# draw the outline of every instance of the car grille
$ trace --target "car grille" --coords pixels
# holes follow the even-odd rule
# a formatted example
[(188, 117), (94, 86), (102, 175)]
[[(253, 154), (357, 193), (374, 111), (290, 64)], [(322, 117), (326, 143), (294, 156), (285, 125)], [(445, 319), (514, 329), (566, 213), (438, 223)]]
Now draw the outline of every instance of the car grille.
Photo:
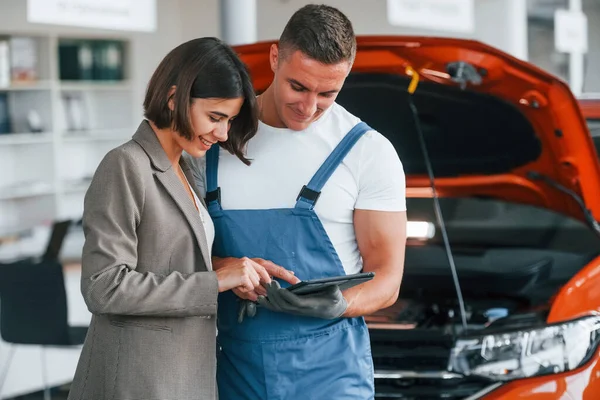
[(446, 371), (449, 356), (452, 345), (452, 338), (437, 331), (415, 329), (411, 330), (385, 330), (375, 329), (370, 331), (375, 374), (376, 399), (429, 400), (452, 400), (465, 399), (490, 385), (490, 381), (477, 378), (467, 377)]
[[(491, 382), (462, 377), (451, 377), (441, 378), (442, 373), (434, 372), (413, 375), (409, 374), (401, 378), (394, 378), (384, 377), (393, 375), (385, 371), (376, 370), (375, 387), (376, 395), (376, 399), (429, 400), (455, 400), (464, 399), (471, 396), (489, 386)], [(434, 377), (433, 374), (439, 374), (441, 377)], [(399, 371), (394, 371), (399, 373), (399, 375), (406, 375)]]

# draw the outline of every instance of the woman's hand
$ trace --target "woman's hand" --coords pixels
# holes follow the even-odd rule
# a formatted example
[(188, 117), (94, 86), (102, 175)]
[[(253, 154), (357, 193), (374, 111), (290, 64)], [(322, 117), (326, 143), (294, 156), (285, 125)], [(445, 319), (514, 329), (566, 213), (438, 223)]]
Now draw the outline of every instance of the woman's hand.
[(267, 283), (271, 283), (271, 278), (266, 269), (251, 259), (245, 257), (243, 258), (230, 258), (222, 259), (218, 264), (214, 266), (217, 276), (219, 292), (235, 289), (242, 293), (254, 292), (255, 288), (261, 288), (261, 282)]
[[(301, 281), (295, 276), (293, 271), (288, 270), (268, 260), (257, 258), (251, 259), (263, 267), (269, 274), (273, 278), (279, 278), (291, 284), (295, 284)], [(265, 287), (262, 285), (249, 292), (243, 292), (237, 289), (232, 290), (238, 297), (256, 302), (259, 295), (265, 296), (267, 293)]]
[[(270, 277), (281, 279), (291, 284), (298, 283), (300, 280), (295, 276), (293, 272), (268, 260), (257, 258), (249, 259), (254, 263), (252, 265), (256, 268), (264, 269)], [(254, 291), (247, 291), (240, 288), (233, 288), (233, 292), (240, 298), (253, 301), (257, 301), (259, 295), (266, 295), (266, 289), (261, 285), (255, 286)], [(242, 259), (230, 258), (223, 258), (213, 257), (213, 269), (217, 271), (234, 262)], [(264, 283), (269, 283), (270, 281), (264, 281)]]

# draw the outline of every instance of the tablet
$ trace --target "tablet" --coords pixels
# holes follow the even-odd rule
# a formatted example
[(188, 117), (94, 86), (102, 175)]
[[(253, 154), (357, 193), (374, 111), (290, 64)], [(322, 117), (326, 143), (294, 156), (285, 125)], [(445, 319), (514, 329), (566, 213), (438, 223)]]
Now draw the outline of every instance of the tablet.
[(302, 281), (287, 288), (291, 292), (295, 294), (307, 294), (317, 292), (322, 290), (329, 286), (338, 285), (342, 291), (370, 280), (375, 276), (375, 272), (367, 272), (365, 273), (360, 273), (356, 274), (332, 277), (310, 280), (306, 281)]

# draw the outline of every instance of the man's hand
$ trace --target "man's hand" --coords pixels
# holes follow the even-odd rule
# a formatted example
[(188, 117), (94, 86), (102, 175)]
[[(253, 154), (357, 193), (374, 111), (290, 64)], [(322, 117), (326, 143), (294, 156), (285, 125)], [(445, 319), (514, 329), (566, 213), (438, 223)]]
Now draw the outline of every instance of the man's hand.
[(272, 311), (325, 319), (334, 319), (339, 317), (346, 311), (347, 303), (338, 286), (331, 286), (319, 292), (303, 295), (296, 295), (286, 289), (282, 289), (277, 281), (273, 281), (269, 284), (266, 284), (267, 292), (267, 296), (259, 296), (258, 303), (262, 306)]
[(242, 323), (245, 316), (247, 316), (251, 318), (255, 316), (256, 314), (256, 308), (257, 306), (255, 302), (249, 300), (243, 299), (238, 299), (240, 300), (240, 304), (238, 312), (238, 323)]

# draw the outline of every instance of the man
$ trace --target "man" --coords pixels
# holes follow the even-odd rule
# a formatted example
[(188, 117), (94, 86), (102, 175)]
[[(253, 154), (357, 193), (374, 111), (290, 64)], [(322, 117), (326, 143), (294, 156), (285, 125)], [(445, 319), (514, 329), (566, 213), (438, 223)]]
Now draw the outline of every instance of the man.
[[(215, 146), (207, 156), (205, 174), (202, 160), (197, 160), (198, 186), (206, 187), (210, 213), (215, 223), (216, 234), (213, 252), (215, 269), (243, 256), (272, 262), (292, 271), (302, 280), (372, 271), (376, 274), (374, 280), (340, 292), (338, 287), (314, 295), (295, 295), (275, 283), (267, 287), (266, 293), (224, 293), (219, 299), (218, 313), (219, 346), (217, 378), (221, 400), (258, 399), (370, 399), (374, 397), (373, 367), (368, 332), (363, 316), (392, 305), (397, 299), (402, 278), (406, 235), (405, 179), (402, 165), (391, 143), (334, 102), (353, 64), (356, 51), (356, 40), (351, 23), (340, 10), (324, 5), (307, 5), (296, 12), (287, 24), (277, 45), (271, 47), (269, 57), (274, 76), (272, 84), (258, 99), (261, 120), (257, 134), (249, 143), (246, 156), (253, 161), (249, 167)], [(240, 322), (248, 300), (259, 303), (258, 309)]]

